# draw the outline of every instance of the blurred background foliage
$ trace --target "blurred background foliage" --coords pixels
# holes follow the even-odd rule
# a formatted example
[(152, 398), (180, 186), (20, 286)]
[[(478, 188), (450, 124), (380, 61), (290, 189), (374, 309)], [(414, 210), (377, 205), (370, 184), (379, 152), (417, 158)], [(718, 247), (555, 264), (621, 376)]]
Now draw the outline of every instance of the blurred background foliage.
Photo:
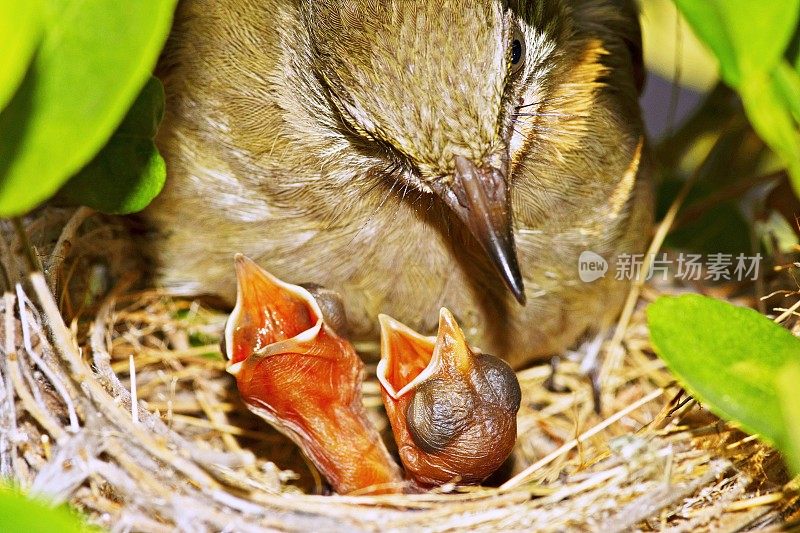
[(798, 17), (800, 4), (797, 0), (770, 0), (755, 2), (743, 0), (645, 0), (641, 2), (645, 59), (650, 75), (642, 102), (645, 118), (662, 172), (658, 195), (658, 219), (664, 215), (686, 180), (692, 177), (694, 185), (666, 243), (669, 248), (725, 253), (754, 252), (763, 247), (768, 251), (793, 252), (797, 243), (795, 213), (799, 211), (796, 194), (800, 189), (800, 80)]
[[(658, 219), (683, 192), (689, 191), (666, 243), (666, 248), (714, 253), (768, 253), (775, 264), (792, 263), (791, 254), (796, 254), (800, 183), (800, 0), (641, 0), (645, 57), (650, 76), (642, 102), (654, 152), (660, 165)], [(122, 214), (140, 211), (159, 193), (167, 173), (153, 140), (163, 113), (163, 89), (151, 73), (166, 39), (177, 0), (0, 0), (0, 217), (21, 217), (48, 200), (74, 205), (86, 205), (107, 213)], [(800, 376), (799, 348), (765, 316), (749, 314), (724, 303), (686, 298), (652, 307), (651, 324), (656, 349), (686, 385), (718, 413), (763, 434), (787, 453), (796, 471), (800, 471), (800, 430), (796, 421), (800, 406), (792, 380)], [(38, 531), (26, 516), (73, 530), (75, 521), (63, 514), (48, 513), (7, 491), (0, 493), (0, 523), (5, 531)], [(699, 354), (716, 363), (708, 368), (694, 364)], [(748, 370), (732, 375), (723, 371), (733, 365)], [(773, 393), (753, 401), (766, 384)], [(735, 337), (723, 335), (738, 323)]]
[[(642, 15), (645, 55), (651, 77), (642, 104), (661, 171), (657, 219), (661, 220), (675, 203), (684, 200), (665, 243), (665, 248), (680, 251), (753, 255), (764, 253), (768, 257), (756, 286), (745, 288), (756, 296), (751, 301), (765, 311), (790, 307), (799, 287), (796, 279), (779, 275), (797, 267), (800, 176), (800, 61), (799, 0), (643, 0)], [(800, 395), (796, 394), (800, 370), (800, 339), (777, 322), (792, 314), (773, 317), (723, 301), (697, 295), (660, 298), (647, 309), (652, 346), (687, 390), (710, 410), (770, 442), (783, 453), (790, 471), (800, 476)]]

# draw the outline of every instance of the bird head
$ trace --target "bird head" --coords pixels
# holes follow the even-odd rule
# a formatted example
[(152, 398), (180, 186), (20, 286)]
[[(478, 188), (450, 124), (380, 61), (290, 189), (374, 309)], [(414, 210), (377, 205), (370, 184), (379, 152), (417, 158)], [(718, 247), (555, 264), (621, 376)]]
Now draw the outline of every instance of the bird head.
[(514, 145), (522, 144), (514, 135), (514, 113), (534, 88), (545, 54), (536, 20), (561, 20), (542, 11), (561, 9), (559, 0), (538, 2), (537, 8), (494, 0), (455, 0), (435, 2), (416, 0), (340, 0), (304, 2), (303, 12), (309, 32), (313, 68), (347, 132), (380, 151), (401, 169), (398, 177), (408, 186), (437, 196), (466, 225), (518, 301), (525, 303), (524, 287), (515, 249), (510, 189), (513, 178), (510, 173)]
[(381, 360), (376, 370), (386, 410), (397, 442), (399, 455), (409, 477), (422, 486), (436, 485), (458, 479), (465, 483), (479, 483), (497, 469), (512, 451), (516, 438), (516, 415), (520, 406), (521, 394), (519, 383), (512, 369), (501, 360), (469, 346), (460, 327), (448, 309), (442, 308), (440, 312), (439, 329), (436, 337), (425, 337), (387, 315), (380, 315), (381, 331)]

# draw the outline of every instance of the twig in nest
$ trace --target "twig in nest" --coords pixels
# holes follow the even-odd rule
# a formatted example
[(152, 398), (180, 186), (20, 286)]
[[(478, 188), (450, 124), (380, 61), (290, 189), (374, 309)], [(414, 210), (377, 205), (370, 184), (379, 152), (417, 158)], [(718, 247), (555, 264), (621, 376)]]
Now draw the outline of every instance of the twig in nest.
[[(47, 378), (58, 393), (66, 407), (70, 423), (70, 431), (77, 432), (80, 428), (77, 413), (74, 404), (68, 391), (64, 383), (54, 370), (42, 360), (33, 348), (30, 339), (30, 329), (34, 323), (28, 317), (28, 306), (30, 302), (26, 297), (20, 284), (16, 286), (20, 321), (22, 326), (23, 338), (23, 344), (27, 354)], [(40, 338), (40, 344), (44, 344), (45, 338)]]
[(624, 352), (620, 347), (625, 333), (627, 329), (636, 306), (641, 290), (646, 278), (645, 274), (651, 267), (656, 254), (660, 249), (671, 228), (677, 214), (689, 193), (699, 178), (700, 173), (696, 172), (684, 185), (680, 192), (673, 202), (664, 218), (659, 225), (644, 258), (640, 273), (634, 280), (624, 305), (623, 310), (612, 338), (606, 350), (607, 357), (600, 371), (599, 382), (607, 394), (612, 393), (609, 378), (621, 365)]
[(9, 375), (13, 390), (20, 398), (25, 408), (44, 429), (58, 440), (62, 439), (65, 433), (61, 426), (50, 414), (47, 410), (42, 408), (25, 385), (19, 365), (18, 355), (16, 350), (14, 320), (13, 312), (15, 301), (14, 295), (7, 292), (3, 299), (5, 304), (6, 344), (12, 348), (6, 351), (5, 357), (6, 369)]
[[(112, 391), (114, 395), (125, 403), (130, 405), (131, 399), (130, 392), (125, 388), (111, 368), (110, 363), (111, 357), (105, 347), (106, 330), (105, 325), (113, 305), (115, 293), (112, 294), (102, 305), (93, 323), (90, 342), (92, 348), (94, 365), (104, 382)], [(171, 430), (157, 417), (145, 409), (139, 409), (140, 420), (144, 426), (159, 435), (167, 437), (176, 443), (178, 448), (186, 452), (194, 459), (202, 463), (213, 462), (228, 465), (234, 465), (251, 464), (255, 458), (248, 452), (238, 454), (218, 452), (213, 452), (199, 449), (196, 445), (187, 441)], [(207, 475), (189, 465), (184, 465), (193, 471), (203, 479)], [(215, 488), (216, 483), (207, 478)]]
[(775, 318), (774, 322), (779, 324), (783, 322), (788, 318), (793, 315), (797, 315), (797, 312), (800, 307), (800, 300), (794, 304), (794, 305), (787, 309), (777, 309), (778, 311), (782, 311), (782, 314)]
[(500, 486), (500, 490), (508, 490), (516, 487), (528, 480), (532, 474), (555, 459), (579, 445), (593, 436), (599, 433), (612, 424), (618, 421), (647, 403), (658, 398), (663, 394), (664, 390), (659, 388), (653, 391), (633, 404), (609, 417), (601, 423), (583, 433), (576, 438), (568, 442), (550, 454), (530, 466)]
[(139, 420), (138, 415), (138, 399), (137, 394), (136, 371), (133, 354), (129, 354), (129, 359), (130, 390), (131, 396), (131, 416), (133, 424), (138, 424)]
[[(206, 473), (195, 464), (179, 456), (154, 439), (148, 432), (135, 425), (126, 414), (122, 414), (113, 399), (94, 377), (75, 346), (70, 334), (63, 321), (47, 284), (41, 273), (35, 272), (29, 278), (47, 319), (53, 335), (58, 341), (57, 345), (62, 349), (62, 355), (69, 363), (75, 379), (81, 383), (99, 409), (117, 426), (124, 432), (130, 433), (150, 453), (161, 461), (171, 465), (201, 487), (208, 489), (218, 488), (218, 484)], [(123, 397), (129, 402), (130, 396), (107, 365), (108, 356), (101, 353), (95, 353), (95, 364), (105, 377), (117, 397)]]
[(51, 253), (47, 262), (47, 271), (49, 275), (51, 291), (56, 295), (58, 291), (58, 286), (61, 280), (64, 262), (70, 251), (78, 230), (85, 220), (94, 214), (94, 210), (87, 207), (79, 207), (64, 227)]

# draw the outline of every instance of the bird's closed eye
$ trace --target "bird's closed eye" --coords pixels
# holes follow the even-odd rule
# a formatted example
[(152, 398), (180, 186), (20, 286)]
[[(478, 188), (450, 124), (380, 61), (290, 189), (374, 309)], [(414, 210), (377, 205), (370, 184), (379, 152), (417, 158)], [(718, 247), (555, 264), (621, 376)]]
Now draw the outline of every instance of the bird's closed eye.
[(514, 29), (514, 31), (510, 46), (510, 53), (511, 73), (516, 73), (521, 70), (525, 62), (526, 53), (524, 36), (518, 27)]

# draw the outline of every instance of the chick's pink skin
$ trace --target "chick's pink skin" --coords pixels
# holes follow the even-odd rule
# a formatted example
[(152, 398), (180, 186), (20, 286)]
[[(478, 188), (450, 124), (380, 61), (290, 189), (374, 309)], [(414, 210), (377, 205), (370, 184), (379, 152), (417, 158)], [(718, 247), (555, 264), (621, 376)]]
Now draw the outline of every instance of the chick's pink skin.
[(248, 407), (296, 442), (324, 475), (337, 493), (398, 492), (402, 482), (399, 471), (386, 450), (377, 432), (369, 421), (361, 401), (363, 364), (350, 343), (337, 335), (322, 320), (320, 309), (309, 293), (300, 287), (281, 282), (244, 256), (238, 255), (236, 259), (238, 286), (237, 303), (225, 331), (229, 361), (228, 370), (236, 376), (238, 388)]

